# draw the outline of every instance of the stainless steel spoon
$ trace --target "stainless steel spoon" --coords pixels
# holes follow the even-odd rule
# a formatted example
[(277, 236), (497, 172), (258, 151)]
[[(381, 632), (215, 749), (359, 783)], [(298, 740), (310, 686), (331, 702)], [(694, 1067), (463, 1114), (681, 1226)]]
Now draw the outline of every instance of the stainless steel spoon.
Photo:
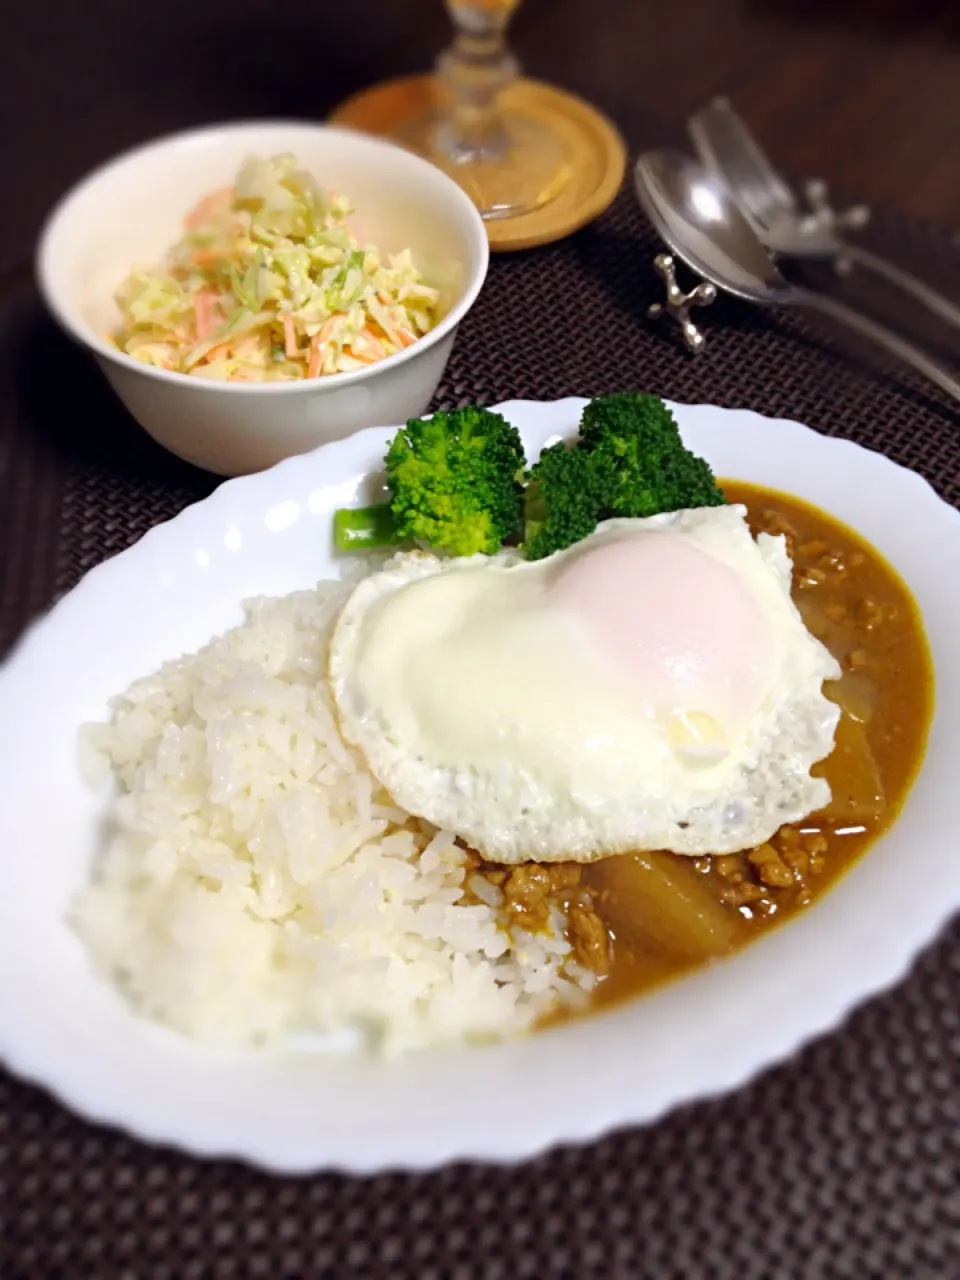
[(865, 268), (890, 281), (949, 324), (960, 328), (960, 308), (939, 292), (905, 270), (858, 245), (845, 241), (837, 233), (838, 225), (859, 226), (866, 220), (866, 211), (858, 208), (837, 216), (825, 209), (806, 215), (799, 209), (793, 192), (772, 165), (749, 130), (727, 100), (720, 97), (690, 118), (687, 129), (702, 160), (717, 172), (767, 248), (785, 256), (840, 259)]
[(954, 398), (960, 399), (960, 381), (920, 349), (832, 297), (790, 285), (778, 271), (770, 255), (718, 176), (695, 160), (674, 151), (651, 151), (640, 156), (634, 169), (635, 186), (640, 203), (663, 240), (693, 270), (719, 288), (740, 297), (768, 307), (801, 306), (825, 314), (873, 342), (929, 378)]

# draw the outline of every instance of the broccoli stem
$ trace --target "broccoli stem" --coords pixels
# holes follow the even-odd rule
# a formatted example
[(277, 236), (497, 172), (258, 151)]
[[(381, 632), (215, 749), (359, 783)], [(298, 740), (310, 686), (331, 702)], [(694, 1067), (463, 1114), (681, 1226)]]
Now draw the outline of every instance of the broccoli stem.
[(336, 510), (334, 517), (334, 546), (341, 551), (362, 551), (398, 545), (400, 541), (391, 507), (387, 502), (362, 508)]

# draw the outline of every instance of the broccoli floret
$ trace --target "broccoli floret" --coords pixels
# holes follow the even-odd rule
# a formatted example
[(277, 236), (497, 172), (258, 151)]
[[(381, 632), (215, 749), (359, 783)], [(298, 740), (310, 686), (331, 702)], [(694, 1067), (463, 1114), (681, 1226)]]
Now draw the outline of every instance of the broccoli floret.
[(569, 449), (561, 442), (543, 451), (531, 471), (526, 492), (524, 552), (528, 560), (541, 559), (588, 536), (596, 526), (604, 498), (614, 479), (606, 458), (578, 448)]
[(484, 409), (468, 408), (451, 413), (441, 413), (428, 420), (413, 420), (393, 439), (386, 458), (388, 482), (392, 496), (391, 506), (400, 536), (461, 556), (479, 553), (493, 554), (520, 530), (522, 481), (526, 458), (518, 431), (500, 415)]
[(654, 396), (640, 393), (618, 393), (595, 398), (584, 408), (579, 429), (581, 444), (588, 449), (618, 441), (625, 442), (636, 439), (641, 440), (648, 451), (654, 454), (662, 454), (682, 445), (679, 429), (673, 416), (662, 400)]
[[(637, 394), (620, 394), (597, 398), (586, 407), (581, 420), (580, 437), (573, 449), (566, 452), (561, 445), (547, 451), (531, 471), (531, 490), (527, 498), (525, 550), (529, 559), (539, 559), (586, 537), (600, 520), (616, 517), (638, 518), (680, 509), (723, 504), (725, 500), (707, 463), (684, 447), (674, 416), (658, 398)], [(565, 456), (552, 456), (558, 448)]]
[(385, 459), (390, 492), (389, 515), (382, 506), (337, 512), (335, 519), (335, 542), (340, 549), (356, 549), (412, 542), (454, 555), (492, 554), (521, 531), (523, 477), (526, 460), (518, 431), (499, 414), (473, 407), (410, 421), (392, 440)]
[(620, 394), (598, 398), (586, 407), (582, 418), (580, 447), (604, 454), (613, 461), (617, 480), (604, 502), (604, 516), (645, 517), (664, 512), (687, 508), (722, 504), (724, 500), (708, 464), (684, 446), (674, 417), (664, 403), (656, 397), (640, 394)]
[(652, 463), (647, 459), (638, 459), (629, 470), (618, 475), (617, 486), (609, 507), (609, 516), (642, 517), (684, 509), (723, 505), (727, 501), (718, 487), (712, 470), (704, 459), (682, 447)]

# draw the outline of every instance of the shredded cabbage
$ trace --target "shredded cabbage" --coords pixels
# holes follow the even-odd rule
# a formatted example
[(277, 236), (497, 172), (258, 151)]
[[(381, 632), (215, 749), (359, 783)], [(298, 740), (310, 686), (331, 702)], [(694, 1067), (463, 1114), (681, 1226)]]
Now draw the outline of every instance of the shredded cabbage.
[(403, 350), (436, 325), (441, 317), (440, 291), (426, 284), (408, 250), (383, 257), (374, 246), (360, 246), (347, 226), (352, 207), (346, 197), (327, 193), (291, 154), (266, 159), (250, 158), (239, 171), (234, 186), (207, 195), (186, 219), (184, 235), (159, 267), (135, 267), (115, 294), (124, 322), (109, 338), (119, 350), (149, 365), (200, 377), (241, 381), (285, 381), (322, 376), (365, 367)]

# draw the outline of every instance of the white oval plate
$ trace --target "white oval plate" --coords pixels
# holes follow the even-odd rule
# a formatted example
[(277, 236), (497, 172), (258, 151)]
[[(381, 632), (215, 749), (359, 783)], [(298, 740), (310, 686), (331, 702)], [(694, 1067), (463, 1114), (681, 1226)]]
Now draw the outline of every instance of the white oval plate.
[[(960, 518), (921, 478), (858, 446), (744, 411), (674, 405), (686, 440), (722, 474), (781, 488), (808, 499), (852, 525), (884, 553), (907, 580), (923, 613), (936, 665), (937, 711), (924, 766), (895, 829), (812, 911), (727, 961), (614, 1011), (502, 1046), (440, 1051), (389, 1064), (290, 1051), (224, 1052), (200, 1048), (130, 1013), (110, 987), (93, 977), (82, 946), (63, 923), (67, 903), (88, 874), (105, 799), (86, 790), (76, 768), (76, 730), (83, 720), (105, 717), (107, 700), (135, 678), (241, 620), (240, 600), (259, 593), (284, 594), (334, 574), (330, 516), (336, 507), (369, 498), (391, 429), (374, 429), (224, 486), (92, 572), (27, 635), (0, 675), (0, 842), (4, 871), (0, 899), (0, 1052), (13, 1071), (46, 1086), (82, 1115), (201, 1155), (234, 1156), (282, 1172), (430, 1167), (452, 1158), (507, 1160), (529, 1156), (556, 1142), (591, 1139), (613, 1127), (652, 1120), (678, 1104), (728, 1090), (837, 1024), (859, 1001), (900, 978), (914, 956), (960, 904), (960, 860), (956, 852), (956, 762), (960, 755)], [(576, 429), (583, 400), (509, 403), (500, 408), (521, 430), (529, 453)]]

